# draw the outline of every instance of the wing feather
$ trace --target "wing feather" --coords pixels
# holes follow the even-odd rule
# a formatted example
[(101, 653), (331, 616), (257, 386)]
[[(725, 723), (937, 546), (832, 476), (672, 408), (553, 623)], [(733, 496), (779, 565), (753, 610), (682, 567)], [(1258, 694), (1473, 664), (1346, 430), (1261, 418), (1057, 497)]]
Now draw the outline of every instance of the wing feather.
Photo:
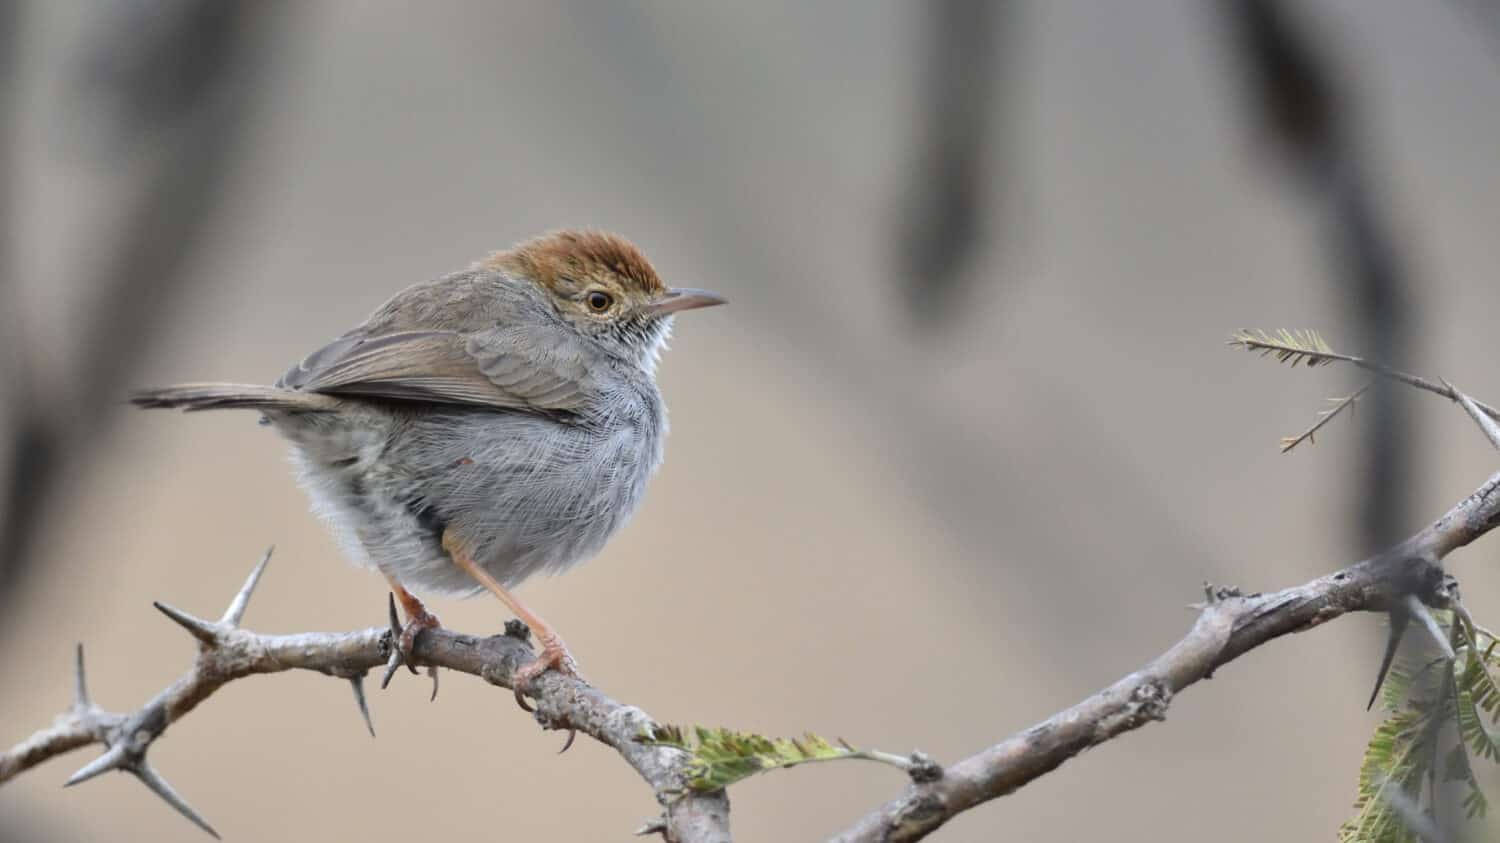
[(311, 392), (546, 412), (568, 412), (580, 410), (596, 386), (581, 358), (527, 340), (527, 336), (513, 331), (476, 334), (434, 330), (411, 330), (375, 336), (346, 335), (321, 348), (284, 375), (278, 385)]

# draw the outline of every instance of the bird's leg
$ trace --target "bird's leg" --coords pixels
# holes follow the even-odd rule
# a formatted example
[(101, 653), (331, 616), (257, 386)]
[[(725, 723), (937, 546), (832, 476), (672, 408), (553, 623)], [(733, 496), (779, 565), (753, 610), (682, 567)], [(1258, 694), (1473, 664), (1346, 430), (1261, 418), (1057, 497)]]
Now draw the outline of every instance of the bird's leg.
[[(404, 587), (392, 575), (385, 575), (395, 597), (400, 603), (406, 617), (406, 621), (393, 645), (401, 663), (405, 663), (413, 674), (417, 673), (412, 652), (417, 634), (425, 629), (441, 628), (439, 618), (428, 610), (422, 601)], [(428, 666), (428, 674), (433, 680), (433, 696), (435, 700), (438, 684), (436, 666)], [(389, 682), (389, 669), (382, 687)], [(393, 666), (397, 663), (393, 658)]]
[(552, 627), (526, 607), (485, 570), (474, 562), (459, 544), (451, 538), (451, 534), (444, 533), (443, 546), (454, 562), (499, 599), (529, 628), (543, 651), (534, 661), (517, 669), (511, 678), (516, 699), (523, 709), (531, 710), (523, 698), (523, 689), (534, 679), (550, 668), (569, 676), (578, 676), (577, 664), (561, 638)]
[(428, 610), (421, 600), (402, 586), (395, 578), (387, 575), (388, 581), (407, 619), (400, 637), (399, 646), (409, 665), (416, 635), (423, 629), (440, 628), (441, 624), (439, 618)]

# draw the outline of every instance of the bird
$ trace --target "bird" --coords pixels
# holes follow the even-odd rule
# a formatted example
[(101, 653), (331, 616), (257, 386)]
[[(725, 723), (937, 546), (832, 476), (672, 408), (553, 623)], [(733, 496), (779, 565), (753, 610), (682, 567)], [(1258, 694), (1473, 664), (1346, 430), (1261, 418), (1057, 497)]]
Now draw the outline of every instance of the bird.
[(560, 573), (595, 556), (633, 513), (662, 457), (668, 417), (655, 374), (676, 313), (724, 304), (726, 299), (707, 290), (667, 287), (639, 249), (622, 235), (589, 229), (552, 231), (395, 294), (359, 325), (308, 355), (269, 386), (207, 382), (138, 390), (129, 400), (143, 408), (250, 409), (289, 441), (299, 481), (351, 560), (383, 574), (406, 616), (385, 678), (402, 662), (415, 673), (412, 650), (419, 632), (442, 625), (419, 596), (493, 594), (528, 627), (541, 652), (511, 676), (517, 701), (525, 708), (523, 689), (549, 668), (576, 677), (578, 664), (557, 632), (511, 592), (532, 575)]

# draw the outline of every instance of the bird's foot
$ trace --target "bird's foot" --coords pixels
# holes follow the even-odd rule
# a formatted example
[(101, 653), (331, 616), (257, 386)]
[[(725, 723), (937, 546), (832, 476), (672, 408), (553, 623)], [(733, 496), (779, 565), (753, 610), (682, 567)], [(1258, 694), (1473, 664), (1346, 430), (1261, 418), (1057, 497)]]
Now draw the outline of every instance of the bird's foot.
[[(417, 636), (424, 630), (441, 628), (440, 620), (418, 600), (403, 589), (401, 596), (407, 619), (404, 625), (400, 623), (395, 608), (396, 594), (392, 593), (389, 605), (389, 617), (392, 639), (392, 650), (381, 684), (382, 689), (386, 688), (398, 667), (404, 664), (412, 674), (417, 673), (413, 652)], [(435, 700), (438, 689), (437, 667), (429, 664), (427, 671), (433, 682), (431, 699)]]
[(521, 708), (529, 712), (534, 709), (523, 699), (525, 691), (532, 681), (550, 669), (567, 676), (578, 677), (578, 665), (561, 638), (549, 629), (538, 631), (534, 629), (537, 641), (541, 644), (542, 650), (541, 654), (531, 662), (516, 669), (511, 678), (516, 701)]

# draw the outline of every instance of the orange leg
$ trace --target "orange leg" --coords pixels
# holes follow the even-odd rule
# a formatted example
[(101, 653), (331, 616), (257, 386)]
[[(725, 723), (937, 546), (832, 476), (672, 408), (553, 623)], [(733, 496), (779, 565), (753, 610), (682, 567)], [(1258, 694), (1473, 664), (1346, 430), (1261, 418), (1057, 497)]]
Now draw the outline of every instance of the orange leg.
[[(438, 617), (426, 608), (422, 601), (402, 586), (398, 580), (387, 573), (386, 577), (396, 598), (400, 602), (407, 619), (397, 642), (393, 642), (401, 659), (412, 673), (416, 673), (412, 653), (416, 637), (422, 630), (440, 628), (441, 624)], [(433, 688), (432, 699), (436, 698), (438, 683), (436, 666), (429, 666), (428, 672), (433, 680)], [(382, 688), (389, 682), (390, 673), (388, 669)]]
[(442, 545), (454, 562), (499, 599), (529, 628), (542, 649), (541, 654), (532, 662), (518, 669), (512, 676), (512, 683), (516, 698), (523, 708), (530, 710), (523, 698), (523, 689), (534, 679), (550, 668), (566, 675), (577, 676), (577, 664), (561, 638), (551, 626), (521, 603), (492, 576), (472, 560), (449, 534), (445, 532)]

